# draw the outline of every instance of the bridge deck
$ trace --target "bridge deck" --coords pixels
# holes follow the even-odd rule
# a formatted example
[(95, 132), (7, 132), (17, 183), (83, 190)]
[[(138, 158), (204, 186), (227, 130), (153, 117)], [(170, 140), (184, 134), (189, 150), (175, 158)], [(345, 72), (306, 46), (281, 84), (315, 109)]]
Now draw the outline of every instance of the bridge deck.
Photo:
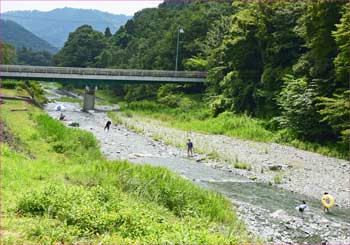
[(189, 71), (176, 71), (148, 70), (117, 69), (84, 68), (62, 67), (29, 66), (14, 65), (0, 65), (0, 77), (3, 78), (22, 79), (46, 81), (68, 81), (101, 82), (105, 82), (109, 83), (114, 81), (128, 83), (201, 83), (205, 82), (207, 74), (206, 72)]

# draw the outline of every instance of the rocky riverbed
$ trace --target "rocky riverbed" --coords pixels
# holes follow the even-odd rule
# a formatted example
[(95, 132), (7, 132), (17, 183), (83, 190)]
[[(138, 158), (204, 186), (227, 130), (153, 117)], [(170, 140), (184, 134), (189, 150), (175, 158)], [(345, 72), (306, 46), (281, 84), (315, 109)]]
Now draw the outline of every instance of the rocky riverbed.
[[(163, 141), (173, 145), (184, 145), (187, 138), (191, 138), (194, 142), (197, 151), (204, 152), (210, 155), (214, 155), (219, 161), (209, 162), (222, 168), (228, 168), (237, 173), (256, 180), (277, 184), (281, 188), (319, 199), (325, 191), (333, 195), (341, 207), (350, 207), (350, 162), (348, 161), (323, 156), (319, 154), (301, 150), (292, 147), (271, 143), (265, 143), (236, 139), (227, 136), (219, 135), (211, 135), (199, 133), (189, 132), (163, 126), (157, 121), (134, 116), (132, 117), (121, 117), (125, 124), (132, 128), (137, 128), (147, 135), (155, 135)], [(244, 163), (251, 167), (250, 171), (235, 169), (233, 164), (238, 161)]]
[[(336, 194), (336, 189), (325, 189), (317, 185), (314, 189), (307, 187), (307, 191), (294, 188), (293, 179), (289, 181), (288, 177), (302, 179), (302, 175), (295, 177), (300, 169), (307, 168), (307, 180), (301, 183), (312, 185), (317, 182), (312, 179), (315, 168), (305, 164), (311, 154), (311, 162), (326, 158), (313, 153), (298, 153), (296, 158), (293, 153), (278, 145), (270, 146), (268, 150), (262, 149), (260, 143), (239, 141), (223, 136), (213, 136), (183, 132), (167, 128), (149, 121), (140, 121), (136, 118), (124, 118), (126, 125), (113, 125), (109, 132), (105, 132), (103, 128), (108, 118), (104, 112), (97, 112), (83, 113), (78, 103), (64, 103), (66, 107), (64, 113), (67, 119), (66, 123), (73, 122), (79, 123), (81, 129), (92, 132), (99, 141), (102, 151), (108, 159), (113, 160), (125, 159), (138, 164), (148, 164), (167, 167), (200, 186), (218, 191), (230, 199), (237, 208), (237, 212), (252, 233), (257, 234), (267, 241), (274, 243), (309, 243), (350, 244), (350, 238), (349, 230), (350, 224), (349, 218), (350, 212), (345, 207), (348, 203), (346, 198)], [(215, 148), (216, 143), (225, 144), (222, 148), (226, 149), (235, 158), (252, 165), (252, 171), (233, 168), (226, 163), (209, 159), (208, 155), (200, 154), (192, 158), (187, 157), (183, 147), (175, 147), (175, 145), (183, 145), (187, 137), (191, 137), (194, 141), (196, 149), (202, 147), (202, 151), (210, 150), (211, 145), (220, 153), (220, 149)], [(321, 192), (328, 190), (334, 195), (341, 205), (334, 208), (330, 214), (325, 215), (321, 208), (317, 187)], [(341, 182), (340, 177), (344, 177), (344, 182), (348, 181), (346, 174), (349, 170), (348, 165), (342, 166), (348, 162), (330, 158), (332, 167), (322, 166), (326, 169), (315, 173), (323, 173), (327, 171), (337, 171), (331, 175), (338, 176), (337, 181)], [(267, 170), (273, 165), (282, 165), (280, 172), (284, 174), (288, 173), (281, 184), (277, 186), (267, 184), (276, 171)], [(295, 207), (303, 199), (310, 205), (303, 220)], [(57, 119), (60, 113), (53, 109), (59, 103), (49, 103), (45, 109), (53, 117)], [(288, 167), (290, 163), (282, 159), (299, 159), (298, 164)], [(238, 152), (236, 147), (250, 150)], [(343, 184), (339, 184), (338, 188), (350, 188)], [(274, 161), (273, 155), (279, 156)], [(292, 152), (295, 148), (287, 148)], [(302, 186), (295, 183), (295, 187)], [(340, 166), (334, 165), (340, 162)], [(312, 158), (314, 154), (317, 158)], [(131, 130), (127, 127), (135, 129)]]

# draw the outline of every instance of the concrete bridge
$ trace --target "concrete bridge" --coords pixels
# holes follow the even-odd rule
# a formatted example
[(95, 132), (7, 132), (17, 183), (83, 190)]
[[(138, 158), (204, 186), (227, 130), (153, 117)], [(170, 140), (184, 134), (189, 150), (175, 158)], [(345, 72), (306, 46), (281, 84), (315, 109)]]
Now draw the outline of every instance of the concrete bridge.
[(102, 85), (125, 84), (151, 84), (174, 83), (204, 83), (207, 75), (207, 72), (189, 71), (174, 71), (152, 70), (117, 69), (85, 68), (63, 67), (33, 66), (15, 65), (0, 65), (0, 79), (6, 79), (29, 80), (42, 81), (67, 82), (75, 84), (86, 85), (86, 92), (84, 98), (84, 110), (90, 110), (94, 108), (95, 98), (95, 90), (94, 86)]
[(78, 83), (85, 85), (96, 85), (106, 84), (111, 85), (116, 83), (121, 84), (138, 84), (175, 83), (204, 83), (207, 74), (206, 72), (188, 71), (174, 71), (152, 70), (115, 69), (87, 68), (59, 67), (33, 66), (11, 65), (0, 65), (0, 77), (2, 78), (26, 80), (47, 81)]

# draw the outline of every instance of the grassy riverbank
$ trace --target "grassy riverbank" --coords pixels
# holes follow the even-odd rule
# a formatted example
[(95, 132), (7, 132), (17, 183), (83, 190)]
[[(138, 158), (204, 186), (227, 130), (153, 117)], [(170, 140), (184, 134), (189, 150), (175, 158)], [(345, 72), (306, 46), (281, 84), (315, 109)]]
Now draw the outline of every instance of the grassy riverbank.
[[(215, 244), (222, 243), (241, 243), (252, 242), (240, 221), (236, 218), (230, 202), (218, 194), (201, 189), (164, 168), (134, 165), (127, 162), (107, 161), (102, 157), (95, 139), (90, 133), (75, 129), (67, 128), (38, 109), (19, 101), (7, 101), (1, 107), (1, 119), (5, 127), (5, 141), (2, 145), (1, 153), (2, 187), (2, 244), (37, 243), (167, 243), (207, 243)], [(29, 111), (10, 111), (26, 107)]]
[(166, 126), (177, 128), (182, 130), (213, 134), (220, 134), (243, 139), (264, 142), (274, 142), (292, 146), (300, 149), (319, 153), (323, 155), (346, 159), (348, 156), (348, 149), (344, 146), (333, 143), (327, 143), (321, 144), (313, 142), (302, 141), (286, 129), (282, 130), (267, 130), (267, 121), (252, 118), (245, 115), (237, 115), (227, 112), (219, 114), (217, 117), (211, 117), (209, 108), (205, 107), (199, 102), (193, 100), (185, 106), (181, 107), (172, 108), (153, 101), (143, 101), (127, 103), (121, 103), (122, 116), (130, 117), (134, 114), (142, 117), (155, 119), (161, 122)]

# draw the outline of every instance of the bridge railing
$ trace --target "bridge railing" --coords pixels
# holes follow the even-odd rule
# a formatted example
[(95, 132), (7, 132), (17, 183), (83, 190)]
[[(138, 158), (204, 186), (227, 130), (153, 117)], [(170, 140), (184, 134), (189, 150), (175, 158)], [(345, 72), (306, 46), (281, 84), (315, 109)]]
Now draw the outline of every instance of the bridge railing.
[(206, 72), (192, 71), (174, 71), (152, 70), (147, 70), (125, 69), (113, 69), (91, 68), (62, 67), (36, 66), (9, 65), (0, 65), (0, 72), (7, 72), (42, 73), (69, 74), (80, 75), (94, 75), (117, 76), (139, 76), (162, 77), (174, 77), (197, 78), (204, 78), (208, 75)]

